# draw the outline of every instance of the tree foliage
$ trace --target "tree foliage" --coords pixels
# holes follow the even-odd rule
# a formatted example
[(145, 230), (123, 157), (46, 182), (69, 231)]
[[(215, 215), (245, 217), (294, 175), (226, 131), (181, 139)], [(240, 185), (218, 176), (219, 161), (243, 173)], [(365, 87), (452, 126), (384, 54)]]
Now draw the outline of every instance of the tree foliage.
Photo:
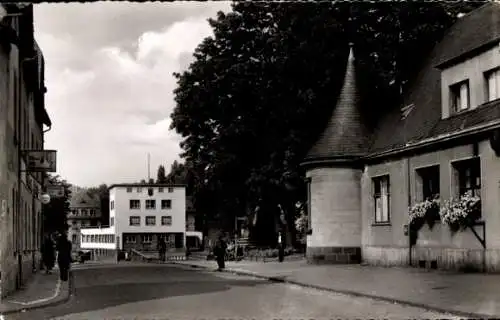
[(102, 184), (97, 187), (94, 187), (88, 188), (88, 192), (90, 195), (99, 199), (100, 204), (101, 216), (101, 222), (104, 226), (109, 224), (109, 215), (110, 211), (109, 204), (109, 192), (108, 187), (106, 184)]
[(69, 209), (71, 193), (70, 187), (72, 185), (58, 175), (53, 175), (47, 174), (46, 178), (49, 184), (54, 185), (62, 185), (64, 188), (64, 197), (60, 197), (58, 198), (52, 197), (49, 203), (43, 206), (42, 210), (43, 220), (43, 225), (44, 233), (52, 233), (56, 232), (63, 233), (67, 231), (68, 227), (67, 220), (67, 216), (70, 210)]
[(175, 94), (176, 107), (171, 115), (173, 129), (184, 138), (181, 145), (188, 168), (196, 208), (231, 226), (234, 215), (244, 215), (258, 205), (271, 225), (277, 213), (277, 203), (285, 209), (288, 225), (293, 231), (296, 212), (296, 202), (305, 202), (306, 192), (299, 164), (327, 121), (342, 84), (349, 41), (354, 44), (362, 101), (366, 118), (374, 120), (368, 123), (375, 127), (377, 119), (391, 108), (399, 107), (401, 93), (405, 90), (429, 51), (442, 36), (444, 31), (455, 21), (458, 12), (466, 12), (480, 4), (416, 3), (388, 4), (382, 3), (267, 3), (241, 2), (233, 4), (232, 12), (226, 14), (219, 12), (216, 19), (209, 19), (214, 35), (205, 39), (194, 52), (194, 60), (186, 71), (175, 75), (178, 84)]
[(157, 178), (156, 182), (160, 184), (162, 184), (166, 183), (166, 171), (164, 166), (162, 165), (161, 164), (158, 168), (157, 173)]

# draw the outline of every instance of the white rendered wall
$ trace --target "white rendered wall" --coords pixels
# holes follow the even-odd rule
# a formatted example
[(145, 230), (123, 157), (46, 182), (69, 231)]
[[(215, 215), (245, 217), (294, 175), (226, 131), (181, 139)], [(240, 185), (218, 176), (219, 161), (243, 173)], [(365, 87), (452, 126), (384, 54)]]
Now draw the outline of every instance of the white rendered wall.
[(306, 176), (311, 179), (311, 224), (312, 234), (307, 236), (307, 247), (361, 247), (361, 187), (360, 183), (361, 171), (359, 170), (347, 168), (320, 168), (307, 171)]

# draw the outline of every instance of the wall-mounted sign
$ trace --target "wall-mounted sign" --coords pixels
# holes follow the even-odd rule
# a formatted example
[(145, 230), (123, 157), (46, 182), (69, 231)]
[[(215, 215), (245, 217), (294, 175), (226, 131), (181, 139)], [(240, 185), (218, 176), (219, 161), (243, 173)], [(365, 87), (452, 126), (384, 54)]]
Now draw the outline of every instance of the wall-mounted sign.
[(56, 158), (57, 150), (28, 150), (23, 152), (27, 161), (27, 166), (26, 171), (31, 172), (56, 172)]
[(47, 194), (49, 194), (51, 198), (55, 198), (64, 197), (65, 195), (65, 190), (63, 185), (48, 185), (46, 188)]

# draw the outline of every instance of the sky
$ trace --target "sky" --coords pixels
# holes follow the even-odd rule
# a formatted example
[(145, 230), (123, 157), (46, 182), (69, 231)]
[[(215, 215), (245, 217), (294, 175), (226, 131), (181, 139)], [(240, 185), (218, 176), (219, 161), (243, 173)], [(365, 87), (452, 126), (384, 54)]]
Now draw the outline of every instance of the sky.
[(46, 65), (46, 107), (52, 122), (51, 130), (45, 134), (45, 149), (57, 150), (57, 173), (68, 182), (81, 187), (96, 186), (102, 184), (137, 182), (148, 177), (147, 154), (151, 157), (151, 177), (156, 178), (157, 167), (162, 163), (168, 171), (173, 161), (179, 158), (181, 137), (173, 130), (169, 130), (171, 113), (175, 105), (173, 94), (176, 84), (172, 73), (187, 69), (192, 59), (192, 53), (205, 37), (213, 35), (206, 19), (216, 16), (217, 11), (230, 11), (230, 2), (173, 2), (169, 3), (151, 2), (147, 3), (100, 2), (96, 3), (42, 4), (35, 5), (34, 11), (36, 39), (44, 54)]

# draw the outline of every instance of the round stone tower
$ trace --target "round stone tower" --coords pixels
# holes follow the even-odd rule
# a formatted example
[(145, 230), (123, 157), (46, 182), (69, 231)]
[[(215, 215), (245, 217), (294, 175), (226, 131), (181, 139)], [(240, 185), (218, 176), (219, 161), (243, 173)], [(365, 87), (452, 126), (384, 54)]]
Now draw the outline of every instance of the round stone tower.
[(307, 257), (309, 262), (317, 263), (322, 262), (336, 264), (361, 262), (362, 217), (361, 206), (361, 181), (362, 167), (358, 160), (367, 152), (367, 131), (362, 119), (359, 103), (352, 44), (350, 45), (343, 85), (326, 128), (309, 151), (302, 164), (306, 170), (309, 186), (308, 196), (309, 206), (309, 231), (307, 242)]

